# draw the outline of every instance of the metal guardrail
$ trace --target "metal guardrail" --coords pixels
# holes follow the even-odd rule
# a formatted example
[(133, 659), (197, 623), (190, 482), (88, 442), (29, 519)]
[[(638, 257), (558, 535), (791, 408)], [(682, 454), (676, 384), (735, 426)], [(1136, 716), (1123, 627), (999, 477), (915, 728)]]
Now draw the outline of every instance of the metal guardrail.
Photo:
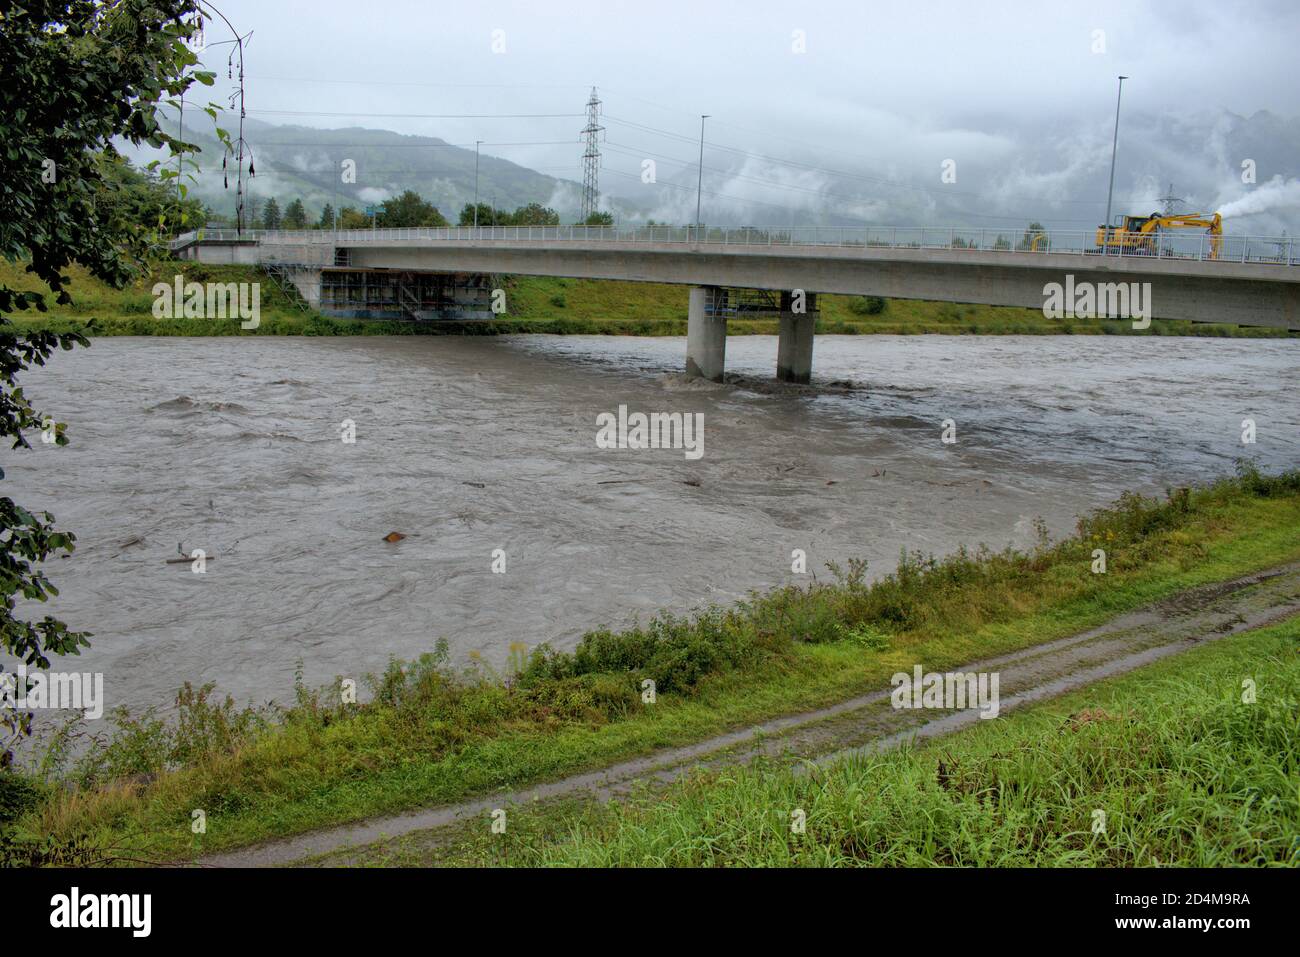
[(393, 229), (330, 230), (262, 230), (204, 229), (182, 234), (170, 243), (175, 250), (199, 241), (254, 241), (264, 245), (355, 245), (373, 243), (428, 241), (451, 242), (558, 242), (743, 246), (813, 246), (851, 248), (963, 249), (1029, 255), (1058, 253), (1144, 259), (1159, 258), (1300, 265), (1300, 247), (1289, 237), (1159, 233), (1152, 253), (1117, 248), (1104, 251), (1096, 245), (1097, 230), (1025, 232), (1018, 230), (947, 227), (848, 227), (575, 226), (418, 227)]

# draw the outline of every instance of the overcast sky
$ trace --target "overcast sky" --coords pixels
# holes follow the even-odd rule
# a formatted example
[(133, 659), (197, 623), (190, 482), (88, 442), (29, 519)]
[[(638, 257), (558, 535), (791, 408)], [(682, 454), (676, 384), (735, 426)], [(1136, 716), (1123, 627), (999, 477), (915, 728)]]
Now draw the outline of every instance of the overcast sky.
[[(241, 31), (254, 31), (246, 52), (249, 114), (265, 121), (327, 127), (359, 125), (441, 137), (456, 144), (485, 140), (485, 151), (556, 176), (581, 180), (580, 115), (533, 118), (506, 117), (450, 118), (445, 114), (581, 114), (592, 85), (600, 90), (605, 124), (602, 185), (613, 192), (659, 198), (670, 215), (695, 197), (661, 184), (694, 182), (701, 113), (706, 113), (706, 185), (719, 207), (723, 196), (742, 196), (774, 222), (829, 205), (875, 221), (899, 215), (933, 219), (959, 198), (967, 216), (1010, 219), (1050, 201), (1057, 222), (1093, 223), (1103, 211), (1118, 74), (1126, 74), (1116, 198), (1142, 204), (1181, 177), (1178, 192), (1204, 204), (1230, 202), (1253, 187), (1236, 183), (1231, 141), (1221, 139), (1223, 114), (1275, 113), (1295, 130), (1300, 81), (1295, 45), (1300, 33), (1300, 4), (1292, 2), (988, 2), (746, 2), (655, 0), (640, 2), (471, 2), (221, 0), (220, 8)], [(1280, 175), (1283, 200), (1299, 170), (1284, 143), (1259, 171), (1260, 186)], [(644, 159), (655, 159), (658, 188), (639, 183)], [(204, 55), (224, 75), (225, 46)], [(941, 181), (944, 160), (955, 160), (956, 182)], [(215, 24), (207, 32), (210, 45), (229, 35)]]

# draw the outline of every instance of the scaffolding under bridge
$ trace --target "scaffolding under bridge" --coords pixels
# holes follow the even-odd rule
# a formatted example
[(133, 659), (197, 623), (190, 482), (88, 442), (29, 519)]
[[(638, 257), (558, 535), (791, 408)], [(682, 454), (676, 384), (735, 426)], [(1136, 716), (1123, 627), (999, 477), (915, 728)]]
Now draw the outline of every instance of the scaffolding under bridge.
[(327, 315), (350, 318), (422, 321), (492, 319), (492, 291), (500, 285), (491, 275), (465, 273), (443, 273), (335, 266), (321, 268), (320, 289), (320, 310)]

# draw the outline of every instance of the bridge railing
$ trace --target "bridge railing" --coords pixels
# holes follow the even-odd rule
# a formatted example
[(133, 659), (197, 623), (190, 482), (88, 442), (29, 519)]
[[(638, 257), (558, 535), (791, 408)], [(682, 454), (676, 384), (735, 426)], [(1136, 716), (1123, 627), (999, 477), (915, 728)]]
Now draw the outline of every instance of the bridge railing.
[(805, 246), (851, 248), (883, 247), (925, 249), (960, 249), (1030, 255), (1047, 253), (1110, 256), (1118, 258), (1165, 258), (1300, 265), (1300, 247), (1290, 237), (1220, 236), (1194, 232), (1162, 232), (1143, 248), (1114, 248), (1104, 251), (1097, 245), (1097, 230), (1028, 230), (952, 227), (842, 227), (602, 226), (542, 226), (424, 227), (346, 230), (241, 230), (208, 228), (186, 233), (171, 242), (175, 250), (197, 241), (254, 242), (264, 245), (329, 246), (381, 243), (454, 242), (512, 243), (533, 242), (565, 243), (674, 244), (693, 246)]

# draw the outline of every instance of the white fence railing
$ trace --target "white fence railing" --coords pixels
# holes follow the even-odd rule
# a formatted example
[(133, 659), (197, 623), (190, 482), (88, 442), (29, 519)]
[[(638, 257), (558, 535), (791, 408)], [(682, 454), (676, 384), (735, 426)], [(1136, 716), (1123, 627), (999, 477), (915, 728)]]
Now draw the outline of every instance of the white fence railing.
[(853, 227), (587, 226), (545, 226), (423, 227), (388, 229), (333, 230), (243, 230), (208, 228), (182, 234), (170, 243), (175, 250), (197, 241), (254, 241), (267, 245), (356, 245), (370, 243), (467, 242), (519, 243), (526, 242), (714, 245), (725, 246), (822, 246), (851, 248), (884, 247), (989, 251), (1030, 255), (1056, 253), (1150, 259), (1154, 257), (1300, 265), (1300, 247), (1289, 237), (1223, 235), (1218, 237), (1196, 232), (1162, 232), (1142, 239), (1145, 248), (1111, 248), (1104, 251), (1097, 243), (1098, 229), (1033, 231), (952, 227)]

